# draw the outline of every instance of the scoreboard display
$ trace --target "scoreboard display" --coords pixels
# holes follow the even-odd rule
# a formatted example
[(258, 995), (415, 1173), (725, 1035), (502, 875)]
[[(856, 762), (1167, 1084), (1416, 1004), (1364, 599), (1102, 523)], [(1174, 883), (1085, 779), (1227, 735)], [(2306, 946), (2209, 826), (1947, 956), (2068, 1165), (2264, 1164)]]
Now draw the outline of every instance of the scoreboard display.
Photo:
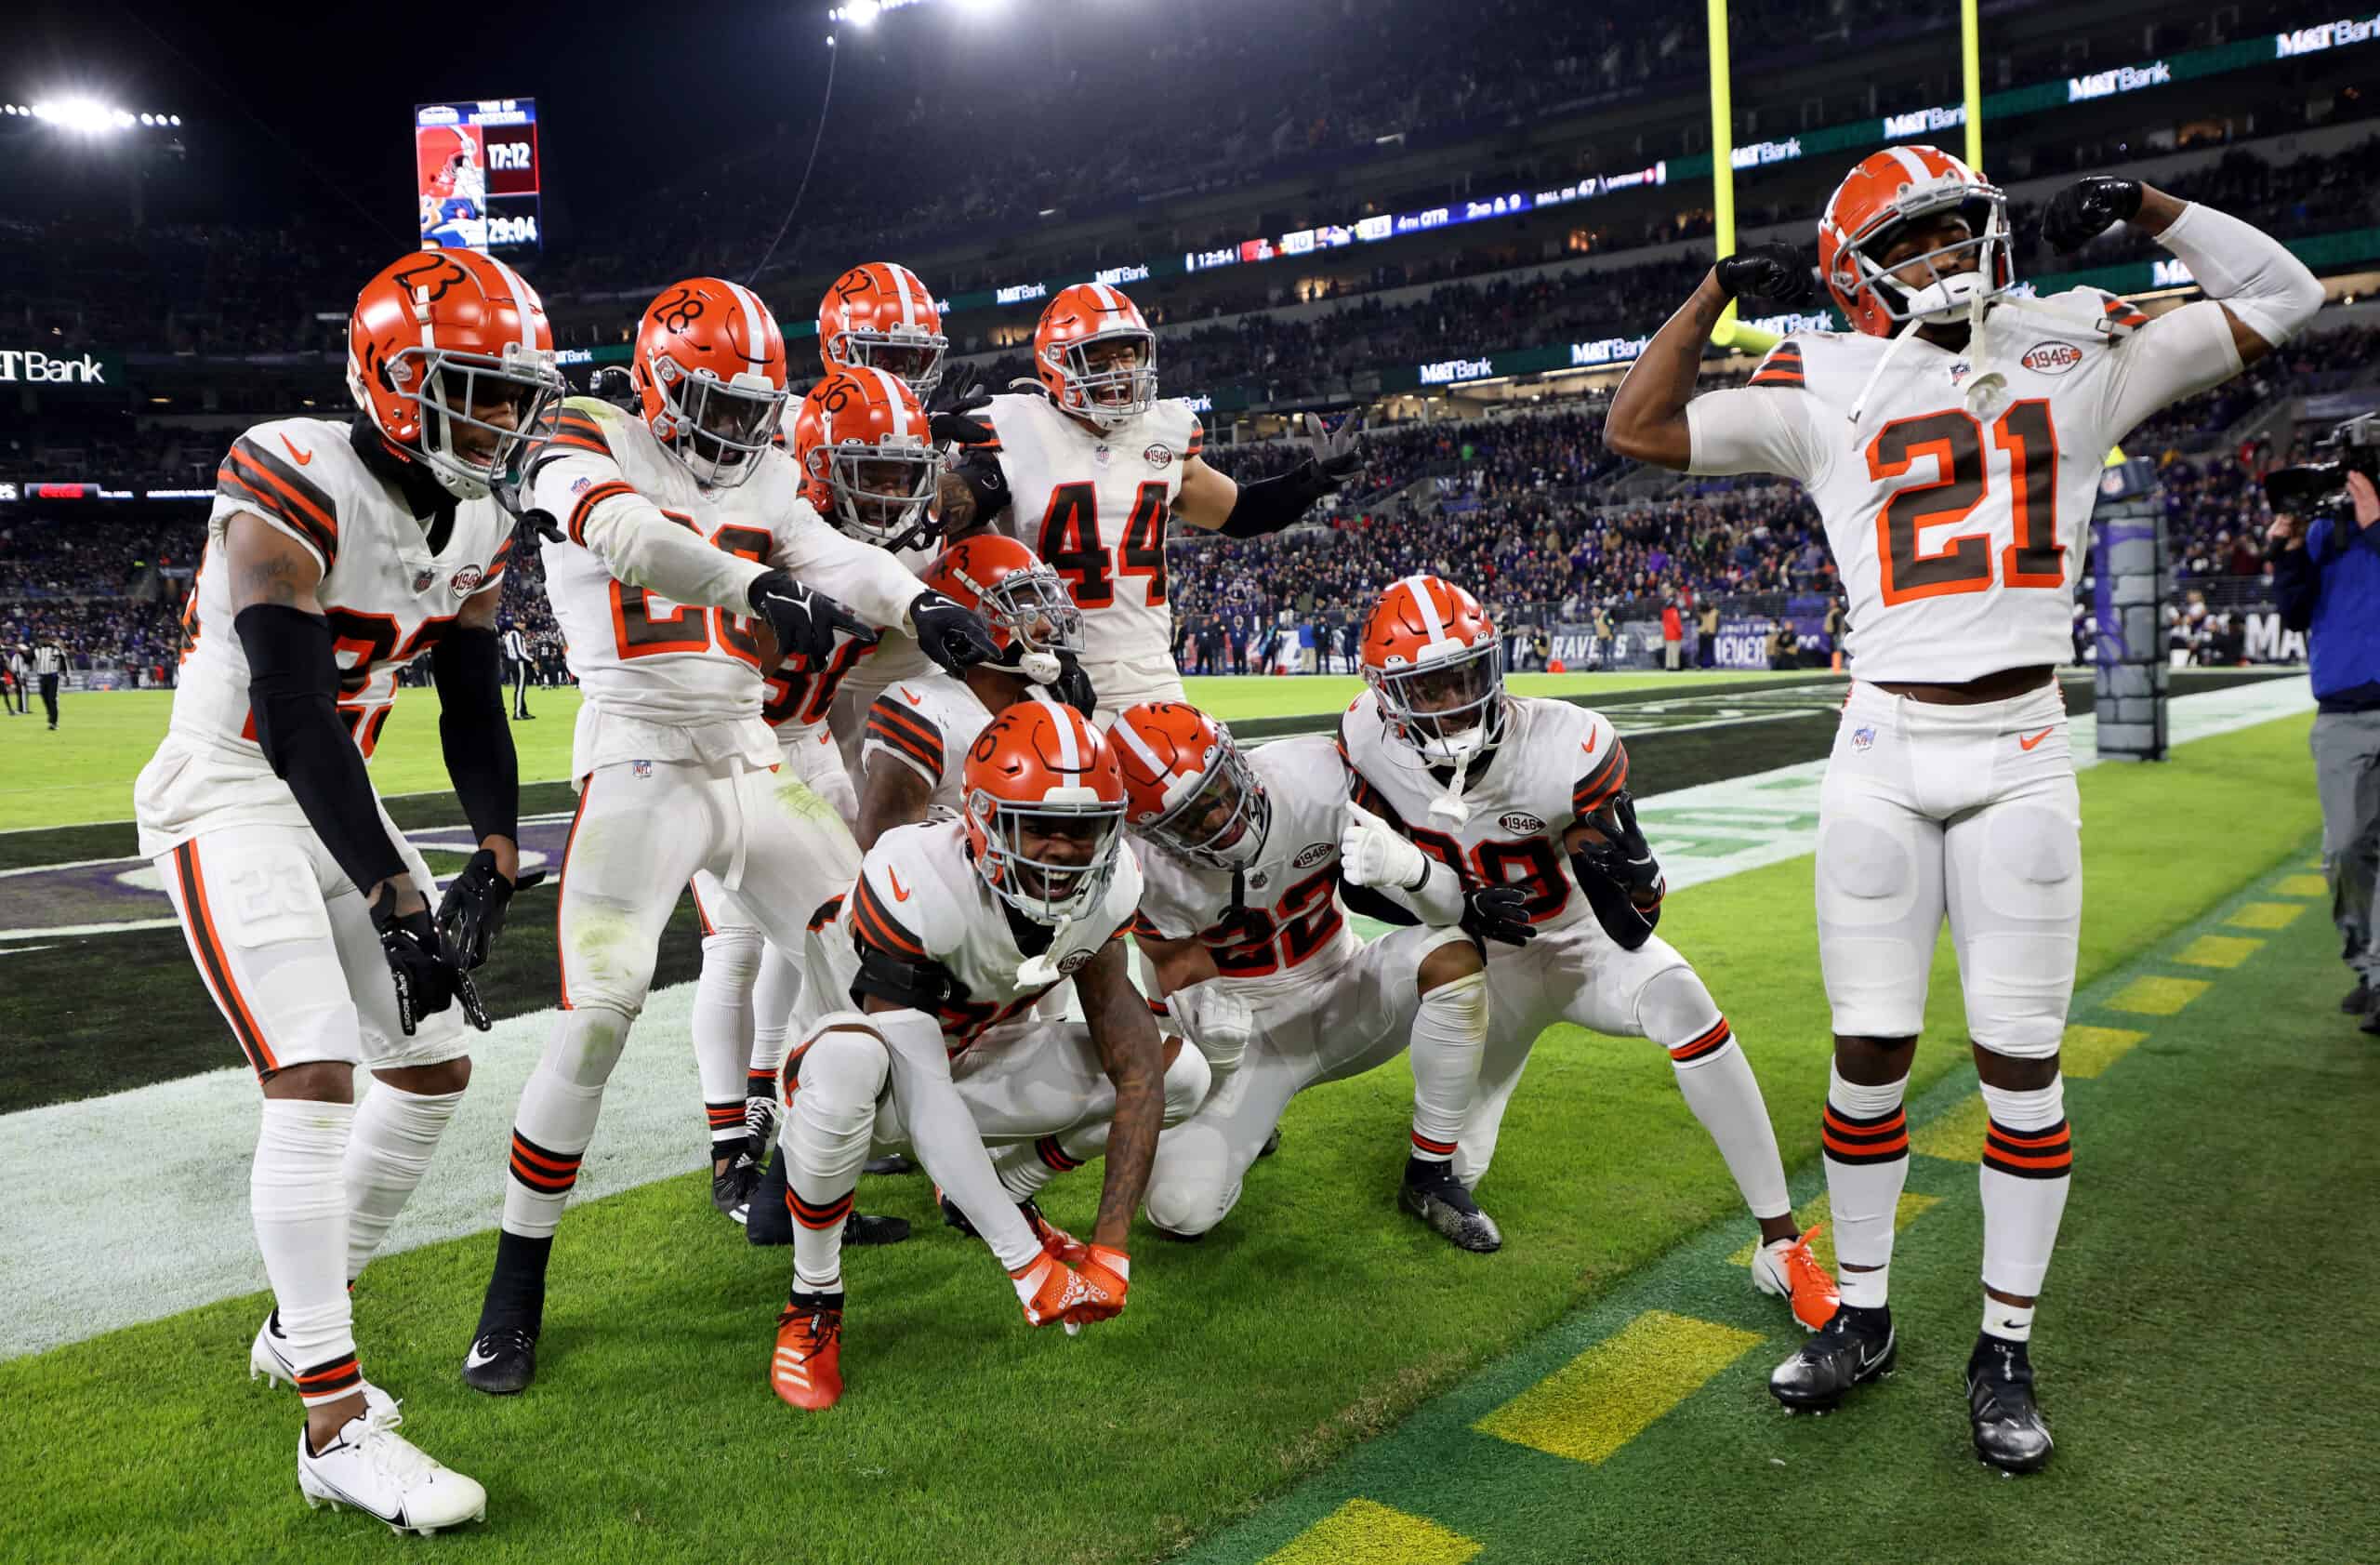
[(423, 247), (471, 248), (484, 251), (539, 247), (539, 169), (536, 104), (532, 98), (416, 105), (414, 134), (420, 241)]

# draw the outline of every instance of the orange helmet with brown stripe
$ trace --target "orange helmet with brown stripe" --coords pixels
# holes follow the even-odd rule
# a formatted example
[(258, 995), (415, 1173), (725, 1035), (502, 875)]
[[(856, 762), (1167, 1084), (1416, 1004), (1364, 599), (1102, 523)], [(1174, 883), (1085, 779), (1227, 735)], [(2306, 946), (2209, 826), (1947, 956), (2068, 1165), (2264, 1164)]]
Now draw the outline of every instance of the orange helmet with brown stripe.
[[(2014, 285), (2005, 194), (1962, 160), (1929, 145), (1888, 146), (1860, 160), (1834, 191), (1818, 222), (1819, 270), (1833, 298), (1858, 331), (1886, 338), (1911, 322), (1947, 324)], [(1948, 216), (1964, 219), (1966, 234), (1884, 265), (1884, 256), (1911, 225)], [(1905, 278), (1913, 268), (1923, 275)]]
[(934, 538), (938, 525), (929, 512), (938, 489), (943, 459), (917, 398), (904, 382), (882, 368), (836, 369), (806, 393), (792, 423), (791, 454), (800, 472), (801, 495), (826, 518), (849, 533), (888, 549), (919, 547)]
[(982, 617), (1001, 657), (990, 665), (1045, 684), (1054, 683), (1063, 671), (1057, 654), (1081, 650), (1082, 616), (1057, 573), (1022, 542), (1003, 534), (980, 532), (947, 547), (919, 577), (926, 585)]
[(822, 367), (830, 378), (839, 369), (872, 367), (888, 371), (906, 384), (922, 403), (939, 384), (949, 340), (943, 333), (940, 311), (931, 293), (911, 270), (892, 262), (868, 262), (847, 271), (827, 291), (820, 303), (817, 323)]
[(1430, 574), (1400, 577), (1382, 592), (1368, 619), (1361, 645), (1362, 675), (1377, 696), (1392, 733), (1433, 765), (1461, 765), (1501, 742), (1506, 717), (1502, 681), (1502, 638), (1473, 593)]
[(1157, 398), (1155, 336), (1138, 308), (1121, 291), (1106, 284), (1088, 283), (1068, 285), (1048, 302), (1037, 325), (1034, 342), (1035, 372), (1055, 404), (1063, 411), (1105, 431), (1149, 411)]
[(554, 360), (551, 331), (539, 296), (510, 266), (479, 251), (443, 249), (416, 252), (384, 269), (364, 285), (350, 316), (347, 378), (350, 394), (399, 458), (419, 461), (457, 499), (477, 499), (518, 480), (535, 445), (548, 435), (565, 388)]
[(1115, 874), (1122, 847), (1124, 792), (1115, 756), (1097, 730), (1077, 711), (1037, 690), (1031, 698), (1003, 710), (983, 729), (969, 752), (963, 774), (965, 831), (975, 868), (997, 896), (1036, 922), (1053, 924), (1083, 916), (1097, 908)]
[(649, 305), (639, 323), (629, 374), (645, 424), (706, 488), (731, 488), (748, 480), (774, 438), (787, 395), (787, 358), (781, 331), (768, 308), (750, 288), (723, 279), (697, 276), (670, 285)]
[(1225, 725), (1188, 704), (1160, 700), (1125, 708), (1109, 730), (1109, 743), (1116, 751), (1126, 795), (1128, 829), (1186, 858), (1218, 869), (1237, 870), (1253, 864), (1263, 850), (1273, 815), (1269, 797)]

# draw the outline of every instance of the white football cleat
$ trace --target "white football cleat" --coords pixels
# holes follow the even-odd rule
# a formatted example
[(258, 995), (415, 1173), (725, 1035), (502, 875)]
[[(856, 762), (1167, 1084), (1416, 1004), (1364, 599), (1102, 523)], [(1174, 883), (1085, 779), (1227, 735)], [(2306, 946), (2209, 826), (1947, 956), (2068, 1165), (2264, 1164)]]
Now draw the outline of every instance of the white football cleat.
[[(250, 1367), (251, 1382), (260, 1378), (276, 1386), (284, 1383), (295, 1386), (298, 1370), (285, 1352), (285, 1340), (276, 1329), (277, 1312), (270, 1312), (252, 1344)], [(368, 1380), (360, 1383), (367, 1412), (392, 1411), (396, 1400)]]
[(395, 1432), (402, 1420), (393, 1403), (350, 1420), (324, 1452), (312, 1452), (304, 1426), (300, 1427), (298, 1458), (298, 1485), (309, 1508), (350, 1506), (376, 1517), (399, 1533), (425, 1535), (469, 1521), (484, 1519), (486, 1494), (480, 1483), (443, 1466)]

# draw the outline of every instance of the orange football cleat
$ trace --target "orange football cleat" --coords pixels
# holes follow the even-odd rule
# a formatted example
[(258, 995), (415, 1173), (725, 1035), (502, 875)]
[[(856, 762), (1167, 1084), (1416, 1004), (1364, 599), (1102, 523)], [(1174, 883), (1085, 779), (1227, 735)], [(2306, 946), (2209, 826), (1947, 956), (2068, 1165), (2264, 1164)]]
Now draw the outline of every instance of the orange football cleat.
[(1784, 1247), (1764, 1246), (1756, 1251), (1752, 1268), (1755, 1284), (1762, 1292), (1788, 1298), (1796, 1320), (1807, 1330), (1816, 1331), (1824, 1327), (1839, 1308), (1840, 1299), (1834, 1280), (1817, 1260), (1810, 1246), (1824, 1224), (1812, 1227)]
[(770, 1375), (772, 1388), (781, 1399), (797, 1408), (820, 1412), (836, 1404), (844, 1386), (840, 1371), (840, 1346), (842, 1331), (841, 1295), (806, 1294), (780, 1314)]

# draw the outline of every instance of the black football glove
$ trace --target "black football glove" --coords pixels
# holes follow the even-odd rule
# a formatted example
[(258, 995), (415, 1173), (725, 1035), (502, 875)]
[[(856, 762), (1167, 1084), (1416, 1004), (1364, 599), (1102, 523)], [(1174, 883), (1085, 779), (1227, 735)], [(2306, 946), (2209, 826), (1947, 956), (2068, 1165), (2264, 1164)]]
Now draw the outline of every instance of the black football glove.
[(987, 444), (998, 438), (993, 428), (971, 415), (989, 403), (991, 394), (982, 389), (979, 375), (972, 366), (960, 365), (938, 386), (925, 406), (932, 443), (945, 448)]
[(797, 582), (785, 571), (772, 570), (754, 580), (747, 595), (756, 613), (769, 622), (782, 657), (802, 659), (801, 666), (812, 670), (826, 669), (834, 652), (838, 634), (847, 634), (861, 645), (875, 645), (879, 633), (857, 618), (834, 598)]
[(1634, 950), (1649, 940), (1658, 923), (1665, 886), (1660, 870), (1637, 823), (1632, 796), (1623, 789), (1616, 798), (1611, 808), (1620, 829), (1618, 834), (1600, 843), (1584, 843), (1571, 854), (1572, 868), (1581, 890), (1607, 935), (1624, 949)]
[(2145, 187), (2137, 180), (2114, 176), (2094, 175), (2082, 178), (2056, 193), (2043, 211), (2041, 225), (2042, 238), (2059, 255), (2074, 251), (2115, 223), (2129, 220), (2138, 213)]
[(509, 882), (497, 869), (496, 854), (483, 848), (474, 854), (462, 871), (448, 883), (437, 911), (436, 923), (450, 957), (462, 971), (471, 971), (484, 965), (493, 944), (503, 926), (509, 901), (516, 893), (542, 882), (544, 871), (534, 871)]
[(998, 660), (1000, 655), (980, 616), (937, 591), (928, 590), (909, 604), (909, 615), (921, 651), (948, 673), (959, 676), (968, 665)]
[[(404, 916), (395, 914), (395, 892), (384, 889), (368, 908), (390, 971), (401, 1028), (405, 1036), (415, 1036), (420, 1020), (446, 1010), (469, 980), (449, 959), (427, 907)], [(483, 1030), (489, 1026), (483, 1012), (477, 1012), (475, 992), (466, 1009), (474, 1025)]]
[(1464, 910), (1459, 927), (1484, 949), (1489, 940), (1515, 946), (1524, 945), (1536, 937), (1538, 931), (1526, 916), (1524, 895), (1515, 886), (1472, 886), (1464, 892)]
[(629, 370), (619, 366), (603, 366), (594, 370), (589, 377), (588, 394), (627, 411), (641, 413), (641, 399)]
[(1060, 650), (1055, 654), (1061, 664), (1061, 675), (1049, 688), (1060, 701), (1075, 710), (1087, 720), (1093, 718), (1097, 704), (1097, 696), (1092, 681), (1081, 666), (1078, 655), (1070, 650)]
[(1732, 298), (1750, 294), (1784, 306), (1805, 302), (1815, 291), (1810, 268), (1792, 245), (1772, 243), (1733, 254), (1718, 262), (1715, 271), (1721, 286)]

